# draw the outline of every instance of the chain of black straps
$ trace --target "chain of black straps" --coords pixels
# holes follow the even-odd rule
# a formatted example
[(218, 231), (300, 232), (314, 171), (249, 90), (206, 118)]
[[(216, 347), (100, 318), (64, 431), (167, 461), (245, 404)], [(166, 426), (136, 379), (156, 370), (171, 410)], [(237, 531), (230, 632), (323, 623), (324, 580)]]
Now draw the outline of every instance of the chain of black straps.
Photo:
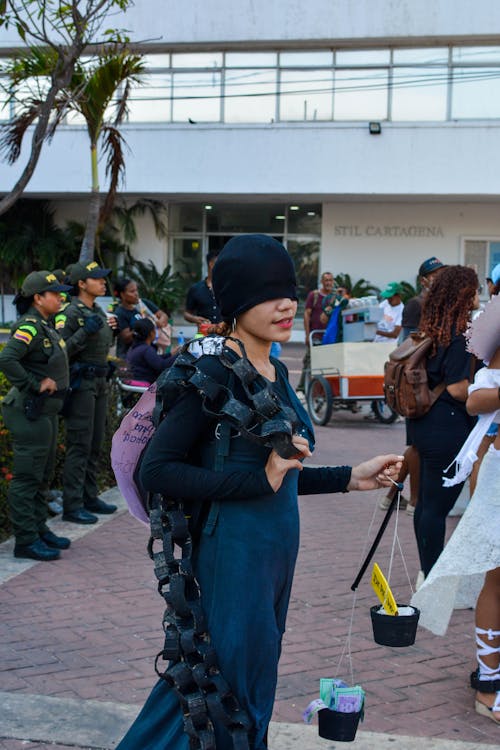
[[(191, 750), (216, 750), (214, 723), (224, 726), (231, 737), (234, 750), (252, 750), (254, 741), (252, 721), (245, 710), (241, 707), (219, 669), (216, 654), (211, 642), (201, 602), (200, 588), (193, 569), (193, 533), (191, 508), (180, 499), (156, 494), (149, 498), (151, 533), (148, 548), (158, 582), (158, 590), (167, 604), (163, 619), (164, 644), (155, 661), (155, 671), (176, 692), (183, 714), (185, 732), (188, 736)], [(195, 388), (201, 396), (204, 411), (218, 421), (215, 470), (222, 470), (224, 459), (228, 454), (232, 429), (253, 442), (273, 448), (285, 459), (298, 454), (291, 440), (297, 419), (294, 410), (281, 404), (268, 381), (263, 379), (247, 359), (243, 344), (236, 340), (242, 356), (235, 361), (224, 348), (217, 357), (228, 370), (228, 385), (222, 385), (206, 374), (185, 346), (172, 367), (158, 380), (157, 399), (154, 420), (157, 426), (170, 406), (186, 388)], [(237, 399), (232, 391), (237, 379), (252, 407)], [(167, 670), (159, 671), (159, 660), (169, 661)]]

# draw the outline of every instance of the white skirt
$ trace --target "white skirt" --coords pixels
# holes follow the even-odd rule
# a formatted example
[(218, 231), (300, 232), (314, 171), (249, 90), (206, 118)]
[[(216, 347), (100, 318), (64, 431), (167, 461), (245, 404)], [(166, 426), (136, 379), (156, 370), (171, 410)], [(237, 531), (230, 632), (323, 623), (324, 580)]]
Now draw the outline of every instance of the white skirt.
[(500, 452), (490, 446), (480, 468), (475, 492), (455, 531), (421, 587), (412, 597), (411, 604), (421, 610), (419, 624), (439, 635), (444, 635), (454, 608), (474, 607), (483, 584), (485, 572), (500, 567)]

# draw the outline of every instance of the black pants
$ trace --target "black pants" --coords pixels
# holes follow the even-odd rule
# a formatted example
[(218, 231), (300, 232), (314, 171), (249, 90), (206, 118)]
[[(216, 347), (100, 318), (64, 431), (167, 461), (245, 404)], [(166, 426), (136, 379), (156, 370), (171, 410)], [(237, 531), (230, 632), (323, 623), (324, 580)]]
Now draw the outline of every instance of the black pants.
[[(419, 420), (411, 420), (409, 436), (420, 454), (420, 480), (419, 497), (414, 516), (414, 526), (422, 572), (426, 577), (443, 550), (446, 530), (446, 517), (454, 505), (463, 487), (463, 483), (447, 488), (443, 486), (443, 476), (446, 468), (457, 454), (473, 426), (475, 420), (470, 418), (463, 408), (458, 408), (449, 403), (438, 400), (429, 413)], [(449, 474), (454, 474), (454, 466)]]

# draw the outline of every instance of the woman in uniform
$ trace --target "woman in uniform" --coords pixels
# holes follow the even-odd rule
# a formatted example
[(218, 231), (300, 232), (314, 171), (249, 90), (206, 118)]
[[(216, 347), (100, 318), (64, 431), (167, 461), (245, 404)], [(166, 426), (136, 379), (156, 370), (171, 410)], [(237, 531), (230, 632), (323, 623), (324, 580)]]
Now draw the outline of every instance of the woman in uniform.
[[(194, 537), (193, 561), (209, 636), (206, 642), (196, 641), (202, 613), (193, 606), (197, 587), (185, 582), (185, 598), (171, 590), (165, 597), (171, 606), (165, 622), (166, 651), (182, 650), (179, 660), (163, 653), (171, 663), (118, 750), (185, 750), (195, 745), (227, 750), (237, 746), (260, 750), (267, 748), (267, 731), (273, 708), (279, 658), (299, 540), (298, 495), (372, 489), (390, 484), (388, 477), (399, 471), (401, 456), (380, 456), (355, 467), (303, 467), (302, 460), (311, 455), (314, 439), (311, 423), (288, 381), (286, 366), (269, 356), (272, 342), (288, 342), (297, 308), (296, 282), (292, 259), (278, 241), (263, 235), (241, 235), (230, 240), (219, 255), (213, 273), (214, 292), (225, 321), (231, 322), (231, 338), (212, 342), (219, 352), (201, 357), (188, 367), (189, 384), (184, 376), (175, 379), (182, 353), (163, 382), (179, 386), (179, 396), (171, 405), (150, 442), (142, 464), (140, 479), (146, 490), (199, 505), (202, 530)], [(258, 402), (269, 416), (259, 431), (277, 442), (256, 441), (256, 432), (250, 429), (247, 417)], [(214, 648), (221, 675), (217, 676), (211, 657), (206, 658), (207, 672), (197, 658), (208, 645)], [(229, 413), (243, 418), (240, 428), (223, 416)], [(287, 431), (287, 451), (279, 449), (281, 430)], [(214, 398), (203, 398), (199, 390), (206, 386)], [(181, 563), (185, 579), (191, 567), (188, 561)], [(188, 613), (194, 617), (195, 630), (190, 629)], [(226, 722), (228, 715), (247, 718)], [(165, 560), (168, 555), (168, 540), (164, 539)], [(205, 722), (206, 710), (212, 722)], [(228, 698), (228, 685), (234, 698)]]
[(110, 514), (116, 510), (116, 506), (104, 502), (98, 496), (97, 475), (97, 463), (104, 436), (107, 408), (107, 397), (108, 353), (113, 341), (113, 329), (116, 325), (116, 318), (107, 316), (100, 306), (96, 304), (96, 299), (106, 293), (105, 277), (109, 275), (111, 269), (103, 269), (94, 261), (87, 263), (74, 263), (70, 272), (69, 281), (73, 286), (73, 300), (55, 319), (56, 330), (61, 334), (66, 343), (70, 367), (70, 380), (71, 394), (64, 411), (66, 427), (66, 454), (63, 475), (63, 520), (79, 524), (92, 524), (98, 521), (96, 514)]
[(70, 545), (69, 539), (55, 535), (46, 524), (48, 510), (43, 488), (48, 479), (56, 450), (58, 425), (57, 415), (61, 410), (69, 382), (68, 361), (64, 342), (48, 321), (60, 309), (62, 292), (68, 291), (70, 287), (59, 284), (56, 277), (47, 270), (28, 274), (15, 301), (20, 318), (13, 327), (10, 338), (0, 354), (0, 369), (13, 386), (2, 401), (2, 412), (5, 425), (11, 433), (13, 448), (13, 478), (10, 483), (8, 494), (9, 511), (15, 539), (14, 556), (44, 561), (59, 559), (61, 549), (67, 549)]

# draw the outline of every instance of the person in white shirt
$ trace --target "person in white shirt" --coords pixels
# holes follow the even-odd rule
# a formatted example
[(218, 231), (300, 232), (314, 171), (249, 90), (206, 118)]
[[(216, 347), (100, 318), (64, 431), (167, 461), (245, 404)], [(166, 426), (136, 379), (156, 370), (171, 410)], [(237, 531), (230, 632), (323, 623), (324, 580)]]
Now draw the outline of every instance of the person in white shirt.
[(379, 322), (373, 342), (387, 342), (392, 339), (397, 340), (400, 334), (402, 325), (402, 317), (404, 306), (401, 300), (401, 286), (396, 282), (390, 282), (387, 286), (381, 293), (382, 301), (379, 306), (383, 312), (383, 317)]

